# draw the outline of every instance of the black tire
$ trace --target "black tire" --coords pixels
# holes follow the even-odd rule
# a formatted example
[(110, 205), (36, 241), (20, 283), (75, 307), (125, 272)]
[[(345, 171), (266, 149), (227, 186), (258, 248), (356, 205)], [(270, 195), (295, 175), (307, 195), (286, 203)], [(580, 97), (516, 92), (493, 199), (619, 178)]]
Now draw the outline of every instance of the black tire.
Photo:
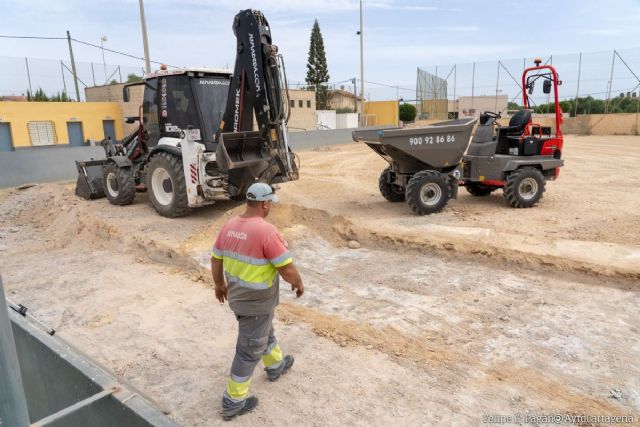
[(103, 166), (103, 184), (104, 192), (110, 203), (114, 205), (128, 205), (134, 202), (136, 190), (135, 180), (130, 167), (122, 168), (113, 162), (109, 162)]
[(493, 192), (497, 188), (495, 187), (488, 186), (477, 182), (466, 181), (465, 186), (468, 193), (476, 197), (482, 197), (487, 196)]
[(188, 213), (188, 200), (185, 179), (183, 170), (182, 159), (172, 154), (164, 152), (160, 152), (152, 157), (149, 163), (147, 174), (147, 186), (150, 199), (155, 209), (160, 215), (172, 218), (184, 216)]
[(379, 188), (380, 192), (384, 198), (390, 202), (400, 202), (405, 201), (405, 192), (404, 188), (394, 184), (390, 184), (387, 179), (387, 177), (390, 171), (390, 168), (386, 168), (381, 172), (379, 179)]
[(503, 195), (507, 203), (516, 208), (529, 208), (535, 205), (542, 197), (545, 190), (545, 180), (543, 175), (538, 169), (531, 167), (523, 167), (511, 173), (508, 177), (505, 185), (503, 189)]
[(449, 184), (448, 177), (436, 171), (428, 170), (417, 172), (409, 181), (405, 193), (406, 200), (412, 210), (416, 213), (422, 215), (440, 212), (446, 205), (451, 195), (451, 188)]

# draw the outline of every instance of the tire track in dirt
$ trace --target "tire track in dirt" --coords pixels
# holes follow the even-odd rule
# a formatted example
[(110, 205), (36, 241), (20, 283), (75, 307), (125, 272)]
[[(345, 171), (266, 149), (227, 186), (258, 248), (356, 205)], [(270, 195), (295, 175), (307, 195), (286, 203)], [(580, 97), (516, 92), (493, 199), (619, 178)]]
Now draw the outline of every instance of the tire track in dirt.
[[(402, 363), (412, 363), (415, 368), (429, 371), (429, 367), (434, 366), (440, 368), (437, 375), (450, 384), (456, 384), (460, 387), (472, 387), (485, 390), (488, 386), (494, 394), (505, 388), (517, 389), (531, 401), (544, 408), (555, 408), (569, 414), (598, 414), (627, 415), (628, 411), (622, 407), (602, 399), (583, 395), (559, 382), (540, 372), (510, 364), (486, 367), (480, 364), (470, 355), (455, 351), (451, 347), (424, 341), (418, 338), (407, 336), (393, 327), (375, 328), (367, 325), (320, 312), (297, 304), (282, 302), (277, 311), (278, 318), (286, 323), (296, 322), (308, 324), (316, 335), (332, 340), (342, 346), (363, 346), (375, 349)], [(470, 371), (475, 373), (470, 378)]]

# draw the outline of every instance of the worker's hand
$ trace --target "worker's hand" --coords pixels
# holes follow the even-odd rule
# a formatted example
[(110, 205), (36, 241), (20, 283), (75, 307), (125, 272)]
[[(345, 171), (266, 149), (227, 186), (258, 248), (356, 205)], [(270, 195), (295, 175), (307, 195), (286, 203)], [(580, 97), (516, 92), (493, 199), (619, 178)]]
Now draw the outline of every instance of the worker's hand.
[(222, 304), (227, 300), (228, 289), (226, 285), (227, 284), (224, 284), (220, 286), (216, 285), (215, 288), (215, 294), (218, 301)]
[(294, 291), (295, 289), (296, 293), (296, 297), (299, 298), (304, 294), (304, 286), (302, 282), (301, 281), (296, 285), (292, 284), (291, 286), (291, 290)]

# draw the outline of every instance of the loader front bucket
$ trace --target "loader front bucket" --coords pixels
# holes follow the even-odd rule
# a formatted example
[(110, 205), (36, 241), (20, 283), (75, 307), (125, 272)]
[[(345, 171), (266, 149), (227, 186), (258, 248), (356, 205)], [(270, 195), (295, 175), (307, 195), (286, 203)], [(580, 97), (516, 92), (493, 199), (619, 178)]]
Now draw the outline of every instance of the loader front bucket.
[(105, 160), (92, 160), (88, 161), (75, 161), (78, 172), (78, 176), (76, 185), (75, 194), (88, 200), (100, 198), (105, 196), (103, 186), (103, 178), (102, 167), (105, 163)]

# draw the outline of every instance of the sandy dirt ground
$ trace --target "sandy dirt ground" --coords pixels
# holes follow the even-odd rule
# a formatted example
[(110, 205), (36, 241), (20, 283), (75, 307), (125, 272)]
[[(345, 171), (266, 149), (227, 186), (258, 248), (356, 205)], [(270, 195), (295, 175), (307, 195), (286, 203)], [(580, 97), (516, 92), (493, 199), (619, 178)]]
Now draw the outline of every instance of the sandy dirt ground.
[[(543, 200), (534, 209), (518, 210), (507, 207), (499, 190), (485, 198), (473, 198), (464, 191), (439, 215), (417, 217), (405, 203), (390, 204), (377, 193), (377, 178), (386, 163), (365, 146), (356, 143), (301, 152), (302, 178), (279, 189), (282, 203), (273, 209), (270, 219), (283, 231), (306, 283), (306, 295), (297, 301), (284, 284), (275, 329), (284, 350), (297, 356), (293, 371), (271, 384), (257, 367), (250, 390), (261, 399), (257, 411), (233, 421), (232, 425), (481, 425), (484, 415), (546, 414), (591, 415), (632, 415), (640, 425), (640, 193), (640, 137), (567, 137), (564, 166), (558, 181), (549, 183)], [(59, 335), (156, 400), (176, 422), (186, 426), (220, 425), (219, 405), (234, 350), (236, 322), (228, 307), (215, 302), (207, 269), (209, 248), (221, 223), (242, 210), (241, 203), (225, 202), (195, 211), (186, 218), (170, 220), (156, 215), (144, 194), (128, 207), (110, 206), (105, 199), (89, 202), (75, 198), (71, 184), (49, 184), (0, 192), (0, 267), (10, 299), (28, 306), (35, 315), (58, 331)]]

